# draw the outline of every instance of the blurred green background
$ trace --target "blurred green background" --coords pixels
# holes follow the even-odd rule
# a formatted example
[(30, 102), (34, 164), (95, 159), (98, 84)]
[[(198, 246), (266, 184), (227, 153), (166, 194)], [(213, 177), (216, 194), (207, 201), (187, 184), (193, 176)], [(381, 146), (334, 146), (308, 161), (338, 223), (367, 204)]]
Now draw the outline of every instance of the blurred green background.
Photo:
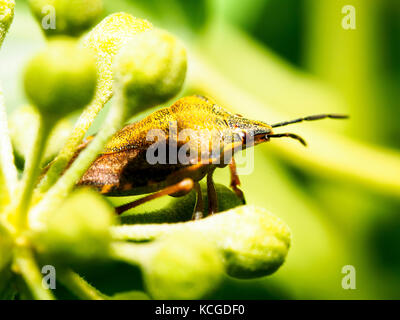
[[(183, 95), (195, 92), (211, 96), (220, 104), (248, 117), (273, 123), (316, 113), (347, 113), (352, 117), (346, 121), (326, 121), (300, 124), (278, 130), (299, 133), (308, 141), (310, 147), (304, 148), (293, 141), (277, 140), (255, 148), (254, 172), (240, 178), (248, 203), (260, 205), (286, 221), (293, 233), (292, 245), (286, 263), (273, 276), (251, 281), (228, 280), (211, 298), (342, 299), (400, 299), (400, 58), (400, 2), (396, 0), (203, 0), (105, 0), (104, 16), (112, 12), (125, 11), (169, 30), (182, 38), (189, 49), (189, 72)], [(15, 19), (0, 55), (0, 80), (4, 88), (6, 104), (10, 112), (26, 103), (21, 84), (21, 76), (26, 60), (44, 44), (44, 38), (23, 0), (18, 0)], [(121, 264), (119, 273), (107, 272), (108, 266), (104, 266), (97, 279), (99, 287), (107, 292), (107, 287), (124, 277), (135, 277)], [(353, 265), (356, 270), (356, 290), (343, 290), (341, 283), (344, 276), (341, 272), (344, 265)], [(356, 11), (356, 30), (345, 30), (342, 26), (344, 5), (353, 5)], [(218, 170), (216, 181), (226, 184), (229, 180), (227, 170)]]

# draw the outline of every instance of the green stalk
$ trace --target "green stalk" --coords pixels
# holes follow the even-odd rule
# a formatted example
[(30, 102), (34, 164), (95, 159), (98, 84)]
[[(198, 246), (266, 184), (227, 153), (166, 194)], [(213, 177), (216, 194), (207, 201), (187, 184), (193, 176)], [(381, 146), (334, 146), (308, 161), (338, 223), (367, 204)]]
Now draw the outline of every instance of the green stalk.
[(113, 239), (122, 241), (125, 240), (141, 241), (148, 240), (152, 240), (166, 233), (167, 232), (171, 232), (171, 230), (179, 228), (183, 223), (176, 223), (174, 224), (145, 224), (129, 225), (115, 226), (111, 228), (111, 232)]
[(156, 244), (152, 243), (140, 244), (135, 244), (124, 242), (115, 242), (111, 244), (111, 254), (115, 259), (131, 264), (141, 267), (146, 267), (148, 264), (152, 256), (152, 251), (156, 248)]
[(125, 103), (121, 92), (121, 94), (117, 96), (110, 110), (105, 124), (103, 130), (100, 131), (89, 145), (81, 153), (62, 177), (58, 179), (56, 184), (47, 192), (39, 203), (31, 210), (30, 221), (32, 227), (41, 228), (44, 217), (47, 214), (66, 198), (77, 182), (97, 156), (102, 150), (105, 144), (111, 137), (123, 124), (125, 111)]
[[(102, 109), (109, 98), (109, 96), (104, 96), (98, 93), (97, 93), (93, 101), (86, 108), (80, 116), (70, 137), (62, 149), (53, 162), (51, 166), (39, 184), (39, 191), (43, 193), (47, 191), (57, 180), (66, 167), (73, 156), (77, 148), (83, 139), (86, 133), (98, 114)], [(98, 92), (102, 92), (102, 89), (98, 89)]]
[(27, 215), (28, 209), (30, 205), (33, 193), (33, 190), (37, 181), (40, 171), (40, 165), (46, 143), (46, 140), (51, 128), (50, 120), (42, 118), (42, 120), (38, 127), (38, 129), (35, 140), (30, 153), (27, 159), (26, 164), (24, 170), (24, 174), (21, 183), (22, 184), (19, 198), (17, 198), (17, 209), (15, 210), (17, 227), (22, 228), (26, 225), (27, 221)]
[(67, 288), (79, 298), (85, 300), (103, 300), (108, 298), (100, 292), (83, 279), (81, 276), (70, 269), (60, 271), (58, 278), (65, 287)]
[(50, 290), (43, 287), (42, 282), (43, 277), (39, 270), (36, 262), (30, 249), (24, 247), (20, 247), (16, 249), (14, 261), (16, 265), (17, 269), (21, 274), (31, 293), (35, 299), (44, 300), (54, 300), (54, 297)]
[(5, 189), (8, 194), (8, 197), (1, 197), (9, 200), (14, 193), (16, 189), (18, 180), (18, 175), (17, 170), (14, 163), (14, 159), (12, 146), (9, 134), (7, 119), (6, 109), (4, 104), (3, 95), (1, 87), (0, 88), (0, 168), (5, 181), (3, 181)]

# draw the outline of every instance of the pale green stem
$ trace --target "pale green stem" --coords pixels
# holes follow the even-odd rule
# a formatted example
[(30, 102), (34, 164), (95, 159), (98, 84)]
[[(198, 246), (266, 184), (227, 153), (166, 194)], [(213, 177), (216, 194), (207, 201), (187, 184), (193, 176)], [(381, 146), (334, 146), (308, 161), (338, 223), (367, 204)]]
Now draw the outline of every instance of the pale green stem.
[(152, 243), (141, 244), (137, 244), (122, 242), (115, 242), (111, 244), (111, 254), (115, 259), (144, 268), (148, 266), (154, 253), (156, 249), (156, 244)]
[(10, 139), (8, 126), (7, 119), (6, 109), (4, 104), (3, 95), (1, 87), (0, 88), (0, 165), (2, 173), (4, 180), (5, 188), (3, 188), (7, 190), (9, 196), (13, 195), (16, 189), (18, 180), (18, 175), (17, 170), (14, 163), (14, 159), (11, 141)]
[(51, 166), (40, 182), (39, 189), (40, 192), (45, 192), (52, 186), (64, 170), (73, 156), (77, 148), (81, 142), (89, 128), (110, 97), (109, 93), (105, 96), (100, 93), (104, 91), (101, 85), (97, 90), (95, 97), (89, 106), (88, 105), (79, 118), (72, 133), (67, 142), (62, 149), (53, 162)]
[(42, 116), (42, 120), (38, 127), (38, 129), (35, 140), (28, 158), (26, 159), (26, 163), (23, 176), (21, 183), (22, 184), (20, 192), (20, 196), (16, 198), (17, 208), (15, 211), (17, 226), (22, 229), (27, 223), (27, 214), (31, 201), (33, 193), (33, 190), (36, 184), (40, 171), (40, 167), (41, 159), (43, 155), (47, 137), (51, 127), (50, 122), (46, 120)]
[(62, 284), (78, 297), (84, 300), (103, 300), (108, 298), (96, 289), (83, 279), (80, 275), (69, 269), (62, 271), (58, 273), (58, 278)]
[(175, 229), (180, 227), (183, 223), (178, 223), (176, 224), (147, 224), (127, 225), (117, 226), (111, 227), (111, 232), (113, 239), (118, 240), (132, 240), (137, 241), (152, 240), (162, 235)]
[(111, 137), (121, 126), (123, 124), (125, 109), (125, 104), (121, 93), (115, 100), (110, 110), (105, 124), (102, 129), (88, 146), (81, 153), (71, 166), (50, 190), (46, 193), (42, 199), (31, 211), (29, 221), (33, 228), (41, 228), (43, 220), (45, 215), (50, 213), (55, 208), (64, 200), (80, 178), (102, 150), (105, 144)]
[(50, 290), (45, 288), (42, 283), (43, 277), (39, 270), (36, 262), (30, 249), (25, 247), (21, 247), (16, 249), (14, 261), (16, 265), (18, 272), (21, 274), (31, 293), (35, 299), (44, 300), (54, 300), (54, 297)]

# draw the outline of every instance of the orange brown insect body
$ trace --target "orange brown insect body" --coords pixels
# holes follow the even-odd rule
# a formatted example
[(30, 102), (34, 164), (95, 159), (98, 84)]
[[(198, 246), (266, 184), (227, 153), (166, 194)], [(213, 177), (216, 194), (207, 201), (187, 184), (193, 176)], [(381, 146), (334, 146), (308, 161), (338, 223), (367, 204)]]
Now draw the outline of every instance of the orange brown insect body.
[[(129, 125), (118, 131), (107, 144), (103, 153), (99, 155), (79, 181), (77, 185), (88, 185), (96, 188), (104, 195), (113, 196), (135, 195), (149, 193), (153, 194), (115, 209), (120, 213), (147, 201), (165, 195), (183, 195), (195, 188), (197, 195), (197, 202), (193, 217), (197, 219), (203, 217), (203, 203), (199, 181), (207, 175), (207, 188), (209, 203), (208, 213), (213, 213), (217, 211), (217, 198), (212, 177), (214, 170), (218, 167), (224, 167), (229, 164), (231, 171), (231, 186), (235, 193), (245, 202), (242, 191), (238, 187), (240, 183), (236, 170), (233, 155), (237, 150), (252, 146), (267, 141), (271, 138), (287, 136), (296, 139), (305, 144), (304, 139), (292, 133), (274, 134), (272, 128), (307, 120), (315, 120), (328, 117), (333, 118), (346, 118), (340, 115), (321, 115), (308, 117), (271, 125), (261, 121), (250, 120), (238, 115), (233, 114), (225, 110), (206, 97), (198, 96), (191, 96), (180, 99), (171, 106), (158, 110), (142, 120)], [(167, 139), (157, 142), (167, 144), (165, 151), (169, 149), (172, 140), (176, 145), (176, 153), (188, 140), (181, 141), (174, 137), (171, 141), (171, 122), (176, 124), (177, 134), (185, 129), (213, 131), (216, 135), (222, 151), (218, 157), (228, 156), (222, 162), (215, 159), (197, 159), (198, 163), (160, 163), (150, 164), (147, 158), (147, 151), (155, 142), (147, 137), (150, 130), (157, 129), (162, 131)], [(195, 139), (189, 141), (190, 147), (199, 148), (205, 142), (201, 135)], [(81, 151), (90, 140), (81, 146)]]

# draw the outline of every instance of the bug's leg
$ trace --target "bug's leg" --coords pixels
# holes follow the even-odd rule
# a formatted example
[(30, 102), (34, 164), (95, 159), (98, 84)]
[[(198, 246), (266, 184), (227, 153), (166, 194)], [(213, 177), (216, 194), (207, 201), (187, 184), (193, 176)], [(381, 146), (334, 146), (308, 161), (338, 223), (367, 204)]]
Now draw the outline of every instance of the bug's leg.
[(198, 220), (203, 218), (204, 209), (204, 205), (203, 200), (201, 188), (199, 183), (197, 182), (194, 183), (194, 188), (196, 192), (196, 203), (193, 214), (192, 219), (193, 220)]
[(209, 214), (213, 214), (218, 212), (218, 202), (217, 195), (212, 175), (213, 175), (213, 171), (212, 171), (207, 174), (207, 185), (208, 205), (208, 212)]
[(243, 191), (237, 186), (240, 186), (240, 181), (239, 176), (237, 173), (236, 164), (234, 159), (233, 156), (229, 165), (230, 171), (230, 175), (231, 179), (230, 186), (235, 193), (241, 200), (243, 204), (246, 204), (246, 202)]
[(176, 184), (167, 187), (157, 192), (144, 197), (129, 203), (120, 206), (115, 208), (117, 214), (120, 214), (128, 210), (155, 199), (160, 198), (160, 197), (177, 193), (187, 193), (191, 191), (194, 187), (194, 183), (192, 179), (186, 178)]

